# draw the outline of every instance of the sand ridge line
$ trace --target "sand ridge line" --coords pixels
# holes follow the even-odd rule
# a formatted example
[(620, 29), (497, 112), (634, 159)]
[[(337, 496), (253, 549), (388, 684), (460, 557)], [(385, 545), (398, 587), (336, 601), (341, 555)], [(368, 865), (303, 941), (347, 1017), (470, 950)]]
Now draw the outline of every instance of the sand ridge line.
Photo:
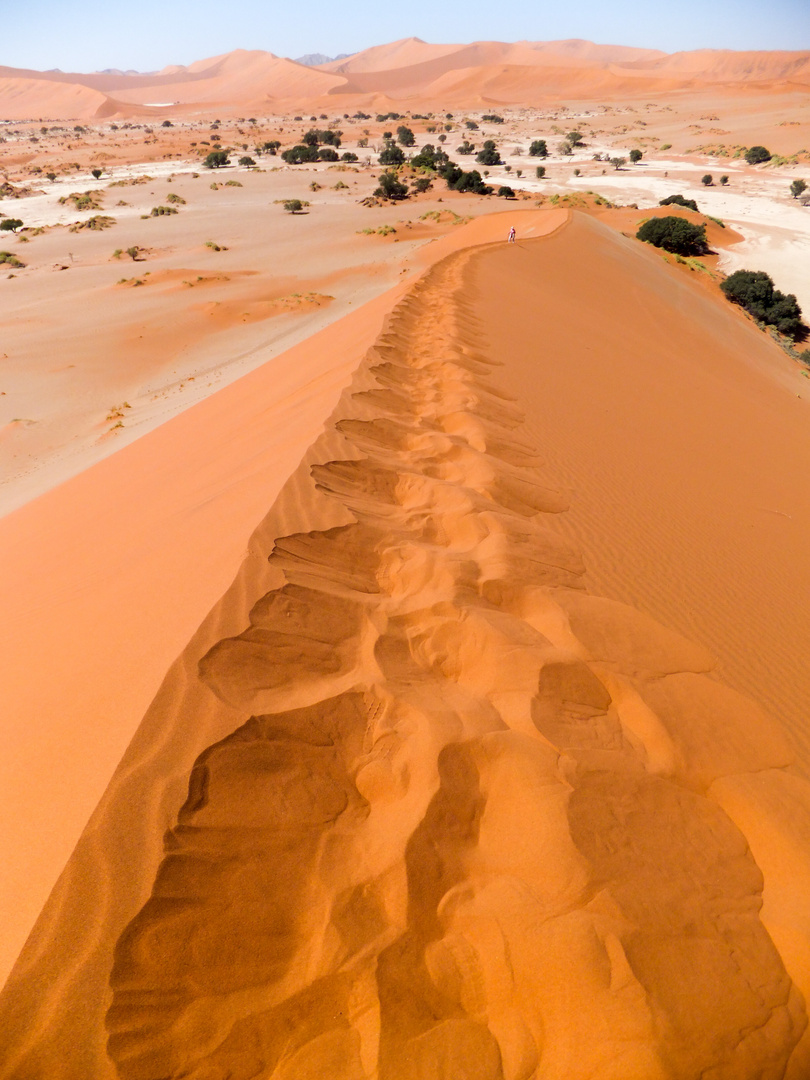
[[(646, 1077), (694, 1075), (709, 1068), (731, 1079), (751, 1057), (778, 1076), (807, 1023), (803, 1005), (758, 917), (761, 876), (739, 831), (705, 792), (714, 777), (785, 765), (790, 757), (769, 722), (705, 674), (712, 658), (629, 608), (584, 594), (579, 568), (564, 570), (536, 555), (544, 515), (563, 509), (513, 458), (519, 409), (481, 379), (488, 365), (463, 283), (470, 253), (440, 263), (399, 305), (381, 342), (388, 399), (361, 390), (341, 431), (366, 457), (314, 467), (318, 491), (349, 509), (357, 524), (279, 539), (271, 557), (288, 581), (252, 606), (249, 630), (214, 646), (200, 662), (200, 676), (229, 706), (252, 716), (199, 756), (149, 900), (119, 940), (113, 972), (109, 1051), (122, 1078), (146, 1078), (236, 1067), (291, 1079), (327, 1066), (338, 1077), (464, 1076), (484, 1080), (531, 1075), (611, 1075), (611, 1059)], [(739, 709), (751, 709), (760, 724), (754, 743), (693, 767), (718, 706), (696, 709), (690, 726), (682, 721), (700, 691), (724, 703), (730, 740)], [(657, 688), (690, 679), (688, 701), (661, 700)], [(393, 439), (379, 447), (380, 414), (397, 424)], [(606, 1015), (612, 1026), (590, 1050), (588, 1033)]]

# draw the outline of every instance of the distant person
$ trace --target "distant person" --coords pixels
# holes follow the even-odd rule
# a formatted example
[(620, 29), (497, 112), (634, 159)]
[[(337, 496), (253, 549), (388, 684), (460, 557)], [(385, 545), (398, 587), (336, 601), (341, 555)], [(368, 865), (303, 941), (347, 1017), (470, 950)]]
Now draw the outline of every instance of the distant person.
[(509, 231), (508, 238), (508, 243), (514, 243), (516, 240), (516, 230), (514, 226), (512, 226)]

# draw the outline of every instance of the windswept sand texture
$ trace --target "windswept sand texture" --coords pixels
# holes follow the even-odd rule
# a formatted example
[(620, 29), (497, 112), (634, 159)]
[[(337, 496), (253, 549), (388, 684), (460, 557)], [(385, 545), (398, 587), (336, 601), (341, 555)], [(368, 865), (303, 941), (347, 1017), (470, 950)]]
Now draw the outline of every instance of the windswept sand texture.
[[(570, 440), (572, 466), (544, 465), (543, 372), (577, 362), (560, 338), (570, 313), (554, 289), (589, 297), (596, 350), (618, 388), (629, 366), (614, 348), (609, 312), (631, 302), (687, 358), (699, 332), (709, 383), (739, 421), (772, 388), (747, 430), (764, 450), (762, 423), (784, 390), (769, 368), (780, 354), (758, 332), (651, 253), (581, 215), (548, 217), (543, 239), (451, 252), (399, 301), (328, 422), (258, 529), (235, 581), (168, 674), (0, 998), (4, 1080), (181, 1080), (690, 1080), (803, 1079), (810, 1071), (806, 1000), (810, 992), (810, 937), (803, 884), (809, 881), (810, 785), (792, 768), (793, 751), (769, 716), (717, 678), (712, 652), (617, 600), (591, 595), (568, 519), (569, 492), (588, 471), (612, 494), (612, 520), (590, 522), (591, 546), (620, 558), (625, 519), (632, 559), (640, 540), (613, 446), (559, 395), (546, 406), (592, 441), (587, 462)], [(793, 602), (807, 572), (797, 566), (785, 580), (757, 582), (760, 603)], [(730, 349), (745, 340), (754, 358), (735, 373), (750, 397), (738, 401), (724, 368)], [(663, 481), (659, 497), (688, 533), (696, 518)], [(807, 462), (807, 444), (788, 422), (783, 446)], [(652, 389), (641, 384), (635, 421), (643, 426)], [(567, 266), (586, 248), (589, 262), (581, 278)], [(762, 538), (742, 534), (741, 551), (762, 551)], [(652, 558), (667, 536), (647, 536)], [(545, 288), (548, 311), (531, 306)], [(583, 483), (587, 507), (599, 505)]]

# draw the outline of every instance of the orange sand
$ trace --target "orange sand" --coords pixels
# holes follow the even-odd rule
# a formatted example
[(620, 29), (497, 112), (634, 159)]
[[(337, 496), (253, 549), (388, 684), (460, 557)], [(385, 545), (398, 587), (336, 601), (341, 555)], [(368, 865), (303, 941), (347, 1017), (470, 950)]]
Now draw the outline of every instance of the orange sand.
[[(0, 998), (7, 1052), (3, 1080), (215, 1078), (450, 1080), (807, 1077), (810, 929), (803, 900), (810, 877), (810, 750), (805, 719), (807, 628), (802, 618), (810, 503), (799, 482), (810, 465), (804, 381), (766, 336), (651, 250), (582, 215), (528, 213), (483, 219), (432, 246), (442, 258), (395, 305), (379, 334), (383, 300), (334, 328), (287, 358), (284, 371), (310, 388), (293, 433), (279, 430), (278, 391), (263, 368), (6, 520), (0, 540), (14, 539), (19, 579), (14, 639), (0, 653), (37, 649), (52, 724), (87, 740), (70, 766), (100, 776), (103, 741), (126, 740), (153, 677), (235, 570), (236, 577), (167, 674)], [(77, 663), (92, 686), (112, 691), (95, 715), (77, 700)], [(25, 765), (47, 782), (62, 760), (36, 746)], [(266, 507), (238, 570), (239, 544)], [(491, 245), (514, 220), (520, 242)], [(18, 698), (42, 722), (28, 683)], [(760, 706), (775, 706), (785, 734)]]

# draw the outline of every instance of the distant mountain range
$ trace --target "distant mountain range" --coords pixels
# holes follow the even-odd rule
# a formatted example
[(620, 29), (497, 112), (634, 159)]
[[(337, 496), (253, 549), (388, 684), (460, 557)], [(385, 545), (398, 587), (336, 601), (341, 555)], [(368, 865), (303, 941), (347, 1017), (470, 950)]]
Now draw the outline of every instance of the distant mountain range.
[(295, 62), (307, 66), (313, 67), (330, 63), (350, 57), (355, 54), (339, 54), (333, 58), (320, 53), (312, 53), (296, 58)]
[(594, 102), (714, 89), (810, 94), (810, 51), (758, 51), (700, 50), (670, 54), (656, 50), (597, 44), (582, 40), (504, 43), (500, 42), (436, 45), (412, 37), (331, 59), (316, 53), (293, 61), (262, 50), (239, 50), (184, 66), (174, 65), (152, 73), (136, 73), (114, 69), (89, 74), (37, 71), (0, 67), (0, 120), (99, 119), (110, 117), (183, 115), (215, 109), (220, 112), (282, 113), (306, 108), (333, 111), (448, 108), (489, 109), (510, 106), (541, 106), (569, 102)]

